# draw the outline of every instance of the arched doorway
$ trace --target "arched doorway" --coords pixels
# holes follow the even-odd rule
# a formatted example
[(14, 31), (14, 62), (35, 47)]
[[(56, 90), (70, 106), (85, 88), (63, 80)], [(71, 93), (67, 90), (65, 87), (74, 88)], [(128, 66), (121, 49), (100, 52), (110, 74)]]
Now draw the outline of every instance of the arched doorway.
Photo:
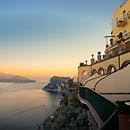
[(97, 71), (96, 69), (95, 69), (92, 70), (92, 75), (98, 72)]
[(107, 70), (107, 74), (110, 74), (116, 71), (116, 67), (113, 65), (109, 65)]
[(128, 66), (129, 63), (130, 65), (130, 60), (126, 60), (128, 61), (124, 61), (121, 67), (122, 70), (123, 68)]
[(86, 70), (85, 69), (82, 73), (82, 78), (84, 78), (88, 76), (88, 74)]
[(98, 74), (100, 75), (104, 75), (105, 73), (104, 69), (102, 68), (104, 67), (100, 67), (98, 70)]

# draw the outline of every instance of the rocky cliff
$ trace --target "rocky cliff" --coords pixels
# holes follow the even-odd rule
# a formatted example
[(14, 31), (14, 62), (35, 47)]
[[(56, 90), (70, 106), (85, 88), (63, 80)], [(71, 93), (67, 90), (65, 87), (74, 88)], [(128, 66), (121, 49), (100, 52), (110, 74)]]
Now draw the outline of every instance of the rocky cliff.
[(49, 82), (45, 87), (44, 85), (43, 90), (52, 91), (66, 91), (66, 89), (68, 86), (68, 82), (70, 78), (71, 77), (64, 77), (55, 76), (51, 77)]
[(97, 130), (96, 122), (95, 121), (87, 107), (82, 104), (77, 100), (75, 100), (74, 99), (73, 104), (69, 105), (66, 104), (68, 104), (67, 101), (67, 96), (65, 96), (61, 103), (59, 108), (51, 115), (45, 120), (41, 126), (44, 130)]

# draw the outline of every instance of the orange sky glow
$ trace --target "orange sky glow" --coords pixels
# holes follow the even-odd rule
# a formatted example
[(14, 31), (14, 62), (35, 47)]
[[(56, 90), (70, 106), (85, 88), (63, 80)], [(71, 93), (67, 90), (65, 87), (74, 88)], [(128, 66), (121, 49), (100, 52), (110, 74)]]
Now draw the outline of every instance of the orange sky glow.
[(56, 76), (67, 76), (72, 77), (77, 76), (77, 69), (73, 67), (71, 69), (70, 67), (68, 68), (64, 66), (64, 67), (50, 67), (49, 66), (45, 68), (36, 68), (32, 67), (31, 69), (31, 67), (27, 68), (28, 67), (24, 68), (26, 67), (15, 67), (17, 66), (11, 67), (4, 67), (6, 66), (2, 67), (1, 65), (0, 70), (2, 70), (2, 72), (9, 74), (13, 74), (18, 75), (25, 76), (29, 78), (32, 78), (37, 80), (48, 79), (53, 76), (55, 75)]
[(65, 1), (57, 0), (46, 1), (42, 0), (38, 1), (34, 0), (31, 0), (31, 3), (27, 0), (20, 1), (18, 0), (9, 1), (3, 0), (0, 5), (0, 18), (1, 16), (0, 25), (0, 72), (10, 74), (25, 76), (29, 78), (40, 79), (49, 78), (55, 75), (58, 76), (68, 76), (72, 77), (77, 76), (78, 68), (79, 63), (88, 60), (90, 64), (91, 54), (94, 54), (95, 59), (98, 51), (101, 51), (104, 55), (104, 49), (106, 42), (104, 35), (110, 35), (111, 31), (112, 14), (115, 8), (119, 6), (124, 0), (119, 0), (115, 2), (112, 0), (107, 1), (103, 0), (99, 1), (87, 0), (63, 0)]

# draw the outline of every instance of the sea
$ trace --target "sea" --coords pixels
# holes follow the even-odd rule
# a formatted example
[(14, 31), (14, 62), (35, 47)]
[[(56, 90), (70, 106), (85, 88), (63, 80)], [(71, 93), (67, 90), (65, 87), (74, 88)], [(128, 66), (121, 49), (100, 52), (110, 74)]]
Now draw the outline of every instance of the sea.
[(42, 82), (37, 82), (35, 83), (0, 83), (0, 130), (37, 130), (37, 126), (38, 124), (42, 124), (45, 119), (49, 116), (56, 110), (59, 105), (61, 95), (56, 93), (52, 93), (42, 90), (42, 86), (43, 87), (48, 83)]

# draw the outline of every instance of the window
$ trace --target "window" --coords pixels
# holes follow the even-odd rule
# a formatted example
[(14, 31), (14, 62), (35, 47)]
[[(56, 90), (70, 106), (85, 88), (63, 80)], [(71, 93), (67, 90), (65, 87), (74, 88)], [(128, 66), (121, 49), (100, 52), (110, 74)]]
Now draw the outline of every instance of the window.
[(128, 34), (127, 30), (124, 30), (124, 38), (126, 39), (128, 36)]
[(109, 65), (108, 69), (107, 70), (107, 74), (110, 74), (116, 71), (116, 67), (113, 65)]
[(121, 67), (122, 70), (124, 67), (128, 67), (126, 66), (130, 64), (130, 60), (126, 60), (128, 61), (124, 61)]
[(83, 78), (87, 76), (88, 76), (88, 74), (86, 70), (84, 70), (82, 74), (82, 76)]
[(130, 9), (127, 13), (127, 18), (130, 19)]
[(93, 69), (92, 71), (92, 75), (96, 73), (97, 73), (96, 69)]
[(127, 22), (127, 17), (126, 10), (124, 10), (123, 13), (123, 17), (125, 22)]
[(100, 75), (104, 75), (104, 70), (101, 66), (98, 71), (99, 76)]
[(116, 26), (118, 27), (119, 22), (117, 17), (116, 19)]

